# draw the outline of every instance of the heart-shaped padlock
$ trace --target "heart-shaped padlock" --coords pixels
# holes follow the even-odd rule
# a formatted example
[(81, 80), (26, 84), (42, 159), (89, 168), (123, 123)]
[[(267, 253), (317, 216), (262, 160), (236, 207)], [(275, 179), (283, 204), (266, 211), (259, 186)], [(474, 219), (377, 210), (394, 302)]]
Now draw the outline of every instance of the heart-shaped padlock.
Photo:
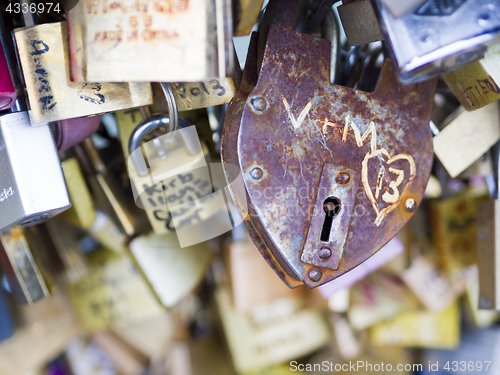
[[(288, 285), (294, 287), (302, 282), (309, 287), (316, 287), (334, 279), (360, 264), (375, 253), (405, 225), (422, 199), (432, 164), (432, 137), (428, 125), (436, 80), (410, 85), (399, 83), (390, 60), (384, 63), (374, 92), (370, 93), (330, 84), (329, 78), (330, 46), (328, 41), (271, 24), (268, 32), (261, 68), (256, 79), (248, 79), (258, 71), (247, 61), (242, 85), (227, 114), (223, 142), (223, 163), (239, 163), (247, 196), (232, 197), (238, 202), (247, 202), (248, 210), (242, 213), (252, 238), (268, 262)], [(236, 176), (225, 175), (231, 182)]]

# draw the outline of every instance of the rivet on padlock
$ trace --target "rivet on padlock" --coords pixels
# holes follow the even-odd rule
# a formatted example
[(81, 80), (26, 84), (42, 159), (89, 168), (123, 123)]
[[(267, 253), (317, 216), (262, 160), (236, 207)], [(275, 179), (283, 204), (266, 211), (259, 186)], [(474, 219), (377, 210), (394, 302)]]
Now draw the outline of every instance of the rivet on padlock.
[[(258, 216), (247, 194), (241, 194), (240, 189), (244, 189), (244, 186), (236, 187), (232, 182), (236, 181), (241, 174), (241, 170), (239, 166), (239, 156), (237, 151), (238, 133), (240, 126), (242, 113), (248, 96), (251, 92), (257, 83), (258, 33), (254, 32), (251, 37), (245, 67), (242, 74), (242, 81), (239, 90), (228, 107), (225, 117), (221, 140), (221, 157), (226, 181), (230, 182), (228, 185), (228, 189), (242, 219), (249, 217)], [(291, 288), (296, 288), (302, 284), (291, 268), (286, 263), (282, 262), (280, 256), (274, 254), (270, 245), (270, 240), (264, 231), (259, 233), (253, 223), (248, 220), (244, 221), (249, 235), (257, 248), (266, 261), (279, 276), (285, 284)]]

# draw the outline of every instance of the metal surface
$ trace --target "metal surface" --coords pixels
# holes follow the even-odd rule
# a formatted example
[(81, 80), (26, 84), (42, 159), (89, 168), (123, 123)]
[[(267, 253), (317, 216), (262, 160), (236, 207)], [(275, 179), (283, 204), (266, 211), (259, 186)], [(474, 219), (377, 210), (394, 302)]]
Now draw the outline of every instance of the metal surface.
[(301, 257), (301, 261), (305, 263), (334, 270), (338, 269), (343, 252), (351, 216), (352, 216), (358, 187), (361, 181), (360, 172), (325, 162), (319, 183), (318, 192), (312, 215), (311, 223), (308, 232)]
[(145, 219), (143, 211), (135, 205), (133, 199), (125, 189), (124, 191), (122, 182), (115, 175), (111, 173), (101, 157), (91, 138), (87, 138), (79, 145), (75, 146), (76, 155), (84, 173), (86, 174), (96, 207), (100, 207), (108, 213), (119, 227), (121, 232), (129, 236), (141, 233), (148, 229)]
[(4, 20), (3, 15), (0, 15), (0, 43), (5, 58), (5, 62), (9, 71), (9, 76), (3, 79), (11, 79), (16, 95), (21, 100), (15, 100), (15, 97), (11, 98), (16, 101), (11, 106), (9, 103), (9, 107), (17, 106), (17, 110), (26, 110), (26, 105), (24, 95), (24, 86), (22, 78), (15, 54), (15, 49), (11, 35), (7, 30)]
[[(138, 176), (143, 176), (147, 175), (149, 171), (146, 165), (142, 151), (140, 148), (142, 142), (147, 135), (160, 127), (169, 126), (170, 122), (169, 118), (161, 114), (156, 114), (140, 123), (132, 133), (130, 137), (129, 144), (130, 157), (134, 163)], [(197, 155), (202, 152), (199, 141), (198, 139), (192, 139), (188, 137), (186, 132), (179, 132), (184, 142), (185, 147), (189, 154), (190, 155)], [(183, 128), (187, 128), (189, 125), (186, 120), (179, 118)]]
[(49, 290), (33, 257), (23, 232), (19, 229), (13, 229), (12, 231), (8, 231), (0, 235), (0, 258), (3, 269), (13, 294), (19, 302), (30, 304), (49, 296)]
[(194, 246), (181, 248), (176, 233), (171, 232), (161, 235), (153, 233), (135, 238), (129, 245), (131, 252), (145, 277), (164, 306), (173, 307), (195, 288), (201, 281), (210, 265), (214, 255), (205, 242)]
[(160, 83), (167, 105), (168, 109), (168, 117), (169, 121), (168, 126), (168, 130), (169, 132), (173, 131), (178, 130), (179, 126), (179, 122), (178, 109), (174, 95), (174, 93), (171, 87), (170, 83)]
[(427, 1), (428, 0), (381, 0), (383, 3), (389, 10), (396, 19), (414, 10)]
[(415, 11), (396, 19), (379, 0), (373, 0), (375, 11), (381, 22), (381, 27), (392, 54), (398, 66), (401, 81), (405, 83), (419, 82), (461, 67), (481, 58), (489, 46), (499, 42), (500, 38), (500, 0), (481, 0), (455, 1), (451, 4), (444, 0), (429, 0)]
[(96, 83), (92, 82), (78, 83), (70, 81), (69, 74), (70, 62), (67, 41), (67, 31), (66, 22), (60, 22), (38, 25), (32, 28), (16, 29), (15, 36), (24, 75), (33, 118), (35, 123), (40, 123), (93, 115), (152, 104), (152, 91), (150, 83), (128, 83), (123, 80), (124, 83)]
[(320, 26), (321, 27), (322, 35), (325, 39), (329, 40), (331, 44), (330, 67), (330, 83), (338, 83), (337, 81), (339, 77), (338, 72), (340, 68), (340, 52), (340, 31), (338, 19), (332, 9), (328, 9), (330, 10), (325, 14), (323, 21)]
[[(429, 176), (432, 160), (431, 134), (428, 125), (435, 86), (434, 80), (415, 85), (403, 85), (399, 83), (391, 63), (384, 63), (375, 92), (369, 93), (329, 84), (330, 45), (327, 41), (272, 25), (268, 35), (266, 50), (257, 84), (246, 100), (239, 127), (227, 123), (226, 146), (237, 135), (237, 158), (225, 151), (225, 162), (238, 160), (251, 204), (248, 209), (255, 233), (252, 238), (259, 247), (258, 234), (288, 275), (295, 275), (309, 287), (319, 286), (343, 274), (373, 255), (399, 231), (412, 215), (404, 206), (405, 199), (413, 198), (419, 205)], [(312, 268), (301, 262), (300, 258), (311, 219), (311, 208), (314, 207), (323, 166), (328, 161), (361, 173), (362, 185), (358, 189), (341, 262), (337, 271), (323, 270), (318, 282), (311, 281), (308, 276)], [(256, 111), (251, 104), (253, 97), (262, 96), (269, 103), (265, 111)], [(236, 113), (241, 102), (234, 101), (226, 119), (231, 122), (237, 120)], [(250, 171), (257, 166), (263, 170), (263, 176), (258, 182), (251, 178)], [(255, 216), (250, 211), (250, 206), (255, 209)]]
[(231, 102), (226, 113), (221, 141), (221, 158), (225, 176), (231, 196), (243, 220), (246, 228), (250, 237), (263, 257), (269, 265), (283, 281), (287, 285), (291, 288), (299, 287), (302, 284), (293, 271), (286, 263), (281, 264), (282, 260), (278, 253), (276, 256), (270, 249), (272, 243), (258, 220), (253, 221), (251, 218), (258, 218), (253, 206), (247, 195), (241, 196), (234, 188), (232, 184), (238, 177), (241, 172), (239, 165), (239, 157), (237, 148), (238, 136), (243, 109), (248, 96), (256, 85), (257, 81), (257, 49), (259, 34), (254, 32), (251, 37), (246, 63), (243, 72), (240, 88)]
[(244, 36), (250, 34), (254, 25), (256, 24), (263, 5), (263, 0), (238, 0), (233, 2), (234, 28), (234, 36)]
[[(455, 178), (484, 154), (500, 139), (500, 106), (498, 102), (494, 102), (486, 106), (473, 112), (466, 112), (462, 106), (455, 110), (445, 121), (449, 123), (440, 133), (433, 138), (433, 145), (435, 154), (451, 177)], [(450, 118), (454, 119), (449, 122)]]
[(454, 94), (467, 111), (471, 111), (479, 109), (492, 102), (500, 99), (500, 45), (495, 45), (486, 52), (484, 58), (451, 72), (443, 74), (443, 78)]
[(144, 176), (148, 174), (148, 171), (141, 148), (141, 144), (146, 136), (157, 128), (165, 126), (165, 127), (169, 126), (170, 122), (169, 118), (166, 116), (161, 114), (157, 114), (141, 122), (135, 129), (130, 136), (129, 141), (129, 151), (131, 159), (133, 162), (139, 176)]
[(219, 105), (230, 102), (236, 92), (237, 80), (231, 76), (226, 78), (213, 79), (202, 82), (190, 83), (172, 83), (172, 87), (177, 105), (180, 111), (184, 111), (193, 109), (204, 108)]
[(32, 127), (28, 112), (18, 112), (0, 116), (0, 209), (3, 213), (0, 217), (0, 230), (16, 225), (27, 225), (47, 219), (58, 214), (71, 206), (61, 166), (48, 124)]
[(218, 77), (224, 77), (231, 73), (234, 67), (233, 59), (231, 5), (229, 0), (194, 0), (163, 3), (145, 3), (140, 6), (129, 6), (112, 4), (104, 0), (99, 0), (92, 2), (78, 1), (75, 6), (67, 12), (69, 47), (71, 58), (71, 76), (73, 81), (78, 82), (92, 81), (97, 82), (195, 82)]
[(94, 205), (91, 194), (80, 167), (76, 158), (70, 158), (62, 162), (62, 166), (68, 190), (72, 203), (72, 207), (65, 211), (61, 216), (72, 225), (81, 228), (90, 228), (96, 220), (96, 214)]
[(0, 110), (4, 110), (10, 108), (15, 104), (16, 94), (15, 90), (10, 73), (8, 63), (1, 44), (0, 45)]
[(500, 310), (500, 242), (498, 237), (500, 220), (500, 146), (498, 142), (490, 151), (492, 160), (494, 187), (494, 191), (492, 191), (492, 200), (488, 202), (484, 202), (479, 205), (477, 211), (477, 219), (476, 250), (477, 262), (479, 273), (479, 309)]
[(342, 5), (337, 8), (339, 15), (341, 21), (349, 44), (353, 46), (366, 44), (376, 41), (383, 40), (383, 35), (381, 31), (372, 5), (370, 0), (356, 0), (356, 1)]
[(257, 58), (257, 71), (260, 70), (268, 33), (271, 25), (277, 25), (291, 29), (295, 29), (301, 17), (306, 9), (311, 8), (315, 0), (296, 0), (292, 1), (270, 0), (266, 7), (266, 10), (259, 24), (258, 31)]

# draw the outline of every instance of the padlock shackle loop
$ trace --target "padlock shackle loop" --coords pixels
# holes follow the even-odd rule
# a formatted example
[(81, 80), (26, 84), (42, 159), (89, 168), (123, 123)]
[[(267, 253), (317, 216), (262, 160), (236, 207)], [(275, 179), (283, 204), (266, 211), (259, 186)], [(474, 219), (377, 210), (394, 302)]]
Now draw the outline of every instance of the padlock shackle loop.
[[(148, 134), (161, 127), (169, 127), (170, 123), (170, 118), (163, 114), (155, 114), (139, 124), (130, 135), (129, 146), (130, 157), (135, 166), (138, 175), (143, 176), (147, 175), (149, 171), (144, 160), (143, 154), (141, 150), (141, 143)], [(195, 155), (201, 152), (202, 150), (198, 139), (193, 139), (187, 136), (186, 132), (182, 131), (180, 132), (189, 155)], [(179, 117), (179, 128), (182, 129), (192, 126), (185, 120)], [(167, 134), (173, 133), (169, 131)], [(139, 148), (139, 152), (135, 151)]]
[(324, 16), (323, 21), (320, 26), (322, 35), (323, 38), (329, 40), (331, 44), (330, 63), (330, 83), (333, 84), (338, 83), (339, 76), (338, 71), (340, 64), (340, 55), (339, 51), (340, 45), (340, 32), (338, 20), (334, 13), (331, 7)]
[[(143, 139), (151, 132), (160, 127), (169, 127), (169, 133), (170, 131), (170, 122), (169, 118), (162, 114), (156, 114), (147, 119), (143, 120), (134, 130), (130, 135), (129, 146), (130, 157), (135, 166), (138, 176), (144, 176), (148, 174), (148, 169), (145, 163), (143, 154), (140, 150)], [(135, 152), (138, 148), (140, 151)]]
[(169, 111), (168, 115), (169, 117), (168, 131), (170, 132), (178, 130), (179, 126), (179, 122), (178, 109), (172, 89), (170, 83), (162, 82), (160, 85), (164, 94)]

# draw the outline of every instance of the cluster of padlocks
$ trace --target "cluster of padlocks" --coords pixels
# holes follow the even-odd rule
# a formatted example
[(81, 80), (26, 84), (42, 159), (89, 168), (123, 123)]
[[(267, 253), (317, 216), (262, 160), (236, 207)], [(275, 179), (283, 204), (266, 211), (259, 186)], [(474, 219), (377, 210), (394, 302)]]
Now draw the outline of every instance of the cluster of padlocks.
[(52, 374), (189, 375), (266, 375), (394, 372), (400, 374), (500, 372), (500, 229), (496, 220), (500, 218), (500, 0), (113, 0), (0, 0), (0, 375)]

